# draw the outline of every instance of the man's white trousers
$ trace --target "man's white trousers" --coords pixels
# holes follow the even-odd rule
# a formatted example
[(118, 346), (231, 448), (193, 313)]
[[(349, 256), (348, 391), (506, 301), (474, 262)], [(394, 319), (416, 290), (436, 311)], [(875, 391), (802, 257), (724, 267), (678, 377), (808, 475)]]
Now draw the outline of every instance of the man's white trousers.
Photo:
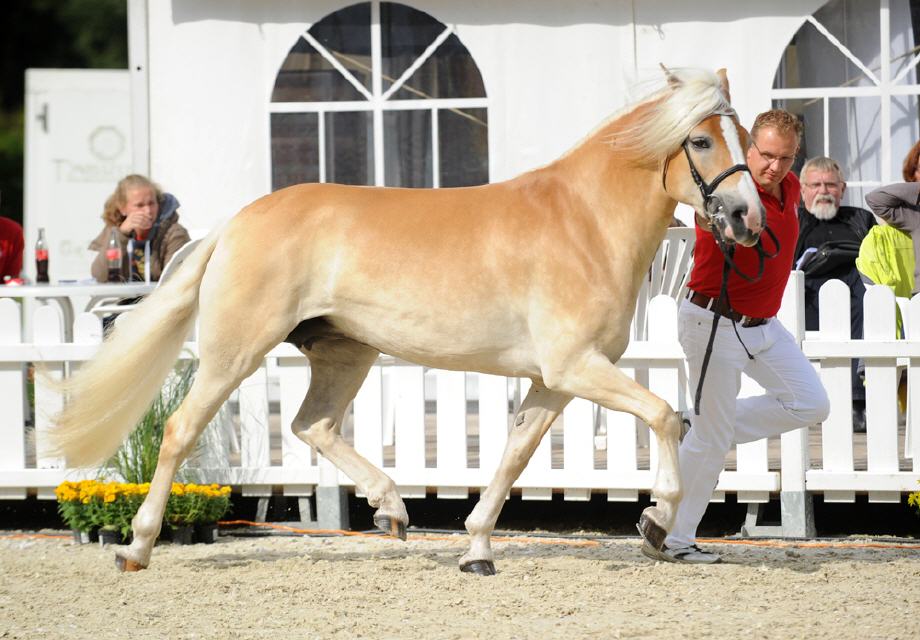
[[(705, 379), (698, 415), (691, 415), (692, 427), (678, 449), (683, 493), (674, 528), (666, 540), (669, 547), (685, 546), (695, 542), (697, 528), (715, 488), (726, 454), (733, 445), (776, 435), (824, 421), (829, 413), (828, 398), (815, 370), (805, 357), (792, 336), (778, 320), (772, 319), (761, 326), (746, 328), (737, 323), (738, 334), (754, 359), (749, 359), (729, 319), (720, 318)], [(683, 299), (679, 314), (679, 339), (688, 361), (690, 393), (695, 394), (712, 325), (713, 313)], [(767, 391), (763, 395), (738, 399), (742, 371), (757, 382)]]

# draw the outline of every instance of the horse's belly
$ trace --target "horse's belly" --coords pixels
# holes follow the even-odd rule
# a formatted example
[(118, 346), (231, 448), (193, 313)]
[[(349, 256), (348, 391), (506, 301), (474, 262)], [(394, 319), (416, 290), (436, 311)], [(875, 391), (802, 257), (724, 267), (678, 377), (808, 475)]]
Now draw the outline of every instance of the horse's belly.
[(382, 352), (407, 361), (442, 369), (476, 371), (500, 375), (533, 377), (539, 375), (539, 367), (525, 327), (516, 322), (476, 322), (469, 318), (406, 315), (395, 319), (380, 317), (332, 317), (331, 322), (349, 337), (374, 347)]

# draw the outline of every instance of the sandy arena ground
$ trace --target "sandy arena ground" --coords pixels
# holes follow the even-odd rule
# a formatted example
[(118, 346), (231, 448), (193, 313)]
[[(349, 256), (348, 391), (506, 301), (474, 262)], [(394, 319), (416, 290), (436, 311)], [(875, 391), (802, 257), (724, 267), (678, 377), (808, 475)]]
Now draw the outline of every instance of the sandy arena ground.
[(727, 562), (707, 567), (653, 563), (640, 555), (638, 540), (514, 540), (495, 543), (498, 576), (484, 579), (459, 573), (456, 560), (466, 547), (464, 537), (412, 535), (408, 543), (383, 538), (223, 537), (215, 545), (158, 545), (149, 570), (134, 574), (117, 573), (112, 550), (59, 538), (16, 537), (12, 532), (0, 532), (0, 638), (117, 640), (216, 638), (717, 638), (899, 639), (920, 638), (920, 548), (853, 548), (858, 539), (822, 547), (775, 547), (720, 543), (713, 546)]

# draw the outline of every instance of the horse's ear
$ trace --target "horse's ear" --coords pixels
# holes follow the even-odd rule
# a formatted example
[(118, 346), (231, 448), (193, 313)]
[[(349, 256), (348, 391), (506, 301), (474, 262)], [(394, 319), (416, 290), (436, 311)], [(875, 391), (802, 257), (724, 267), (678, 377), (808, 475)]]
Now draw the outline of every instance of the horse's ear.
[(658, 63), (665, 74), (668, 84), (670, 88), (675, 89), (681, 86), (682, 82), (677, 76), (662, 63)]
[(730, 94), (729, 83), (727, 76), (727, 70), (724, 68), (719, 68), (716, 72), (720, 82), (720, 87), (723, 94), (727, 102), (731, 103), (731, 98)]

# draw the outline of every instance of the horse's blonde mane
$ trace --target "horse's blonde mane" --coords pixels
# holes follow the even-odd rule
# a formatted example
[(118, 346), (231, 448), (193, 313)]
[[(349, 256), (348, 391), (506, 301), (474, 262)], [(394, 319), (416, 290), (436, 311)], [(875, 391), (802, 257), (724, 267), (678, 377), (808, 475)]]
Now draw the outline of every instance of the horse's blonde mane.
[[(669, 83), (632, 108), (615, 116), (608, 124), (606, 141), (614, 147), (618, 153), (627, 154), (640, 163), (661, 161), (680, 146), (693, 127), (708, 116), (716, 112), (729, 112), (731, 108), (729, 101), (722, 91), (719, 77), (713, 72), (700, 69), (677, 69), (669, 71)], [(617, 126), (615, 120), (624, 120), (623, 126)]]

